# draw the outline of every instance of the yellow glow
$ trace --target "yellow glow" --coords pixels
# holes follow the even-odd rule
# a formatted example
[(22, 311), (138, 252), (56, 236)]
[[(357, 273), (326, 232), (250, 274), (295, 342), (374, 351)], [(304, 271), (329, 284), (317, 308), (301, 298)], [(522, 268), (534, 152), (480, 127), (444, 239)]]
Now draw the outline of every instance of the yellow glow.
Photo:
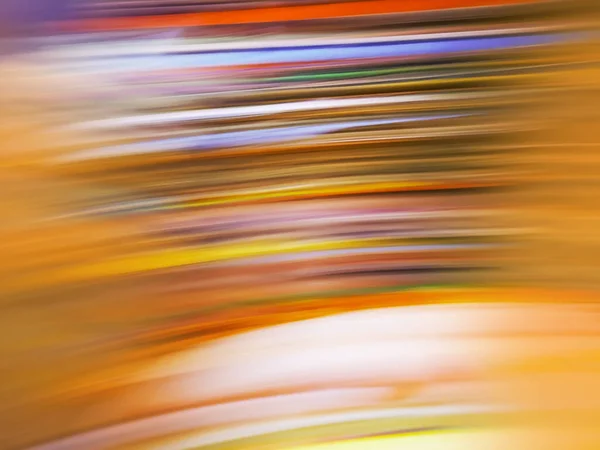
[(359, 439), (339, 442), (319, 444), (293, 448), (292, 450), (386, 450), (459, 450), (485, 448), (480, 445), (485, 444), (487, 449), (492, 449), (491, 443), (497, 444), (496, 434), (486, 430), (469, 431), (462, 430), (460, 431), (440, 431), (421, 433), (409, 435), (403, 435), (379, 437)]

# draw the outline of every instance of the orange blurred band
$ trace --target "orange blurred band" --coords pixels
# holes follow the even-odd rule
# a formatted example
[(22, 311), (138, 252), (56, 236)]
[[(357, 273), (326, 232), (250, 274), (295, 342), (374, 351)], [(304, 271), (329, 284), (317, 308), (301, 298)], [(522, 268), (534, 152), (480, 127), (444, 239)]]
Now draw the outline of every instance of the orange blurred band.
[(402, 0), (376, 0), (346, 3), (326, 4), (304, 6), (264, 8), (260, 9), (179, 14), (155, 16), (142, 16), (130, 18), (93, 19), (71, 24), (69, 28), (76, 28), (106, 30), (112, 30), (208, 26), (217, 26), (295, 21), (323, 20), (345, 17), (351, 17), (428, 12), (450, 9), (485, 7), (508, 6), (536, 3), (540, 0)]

